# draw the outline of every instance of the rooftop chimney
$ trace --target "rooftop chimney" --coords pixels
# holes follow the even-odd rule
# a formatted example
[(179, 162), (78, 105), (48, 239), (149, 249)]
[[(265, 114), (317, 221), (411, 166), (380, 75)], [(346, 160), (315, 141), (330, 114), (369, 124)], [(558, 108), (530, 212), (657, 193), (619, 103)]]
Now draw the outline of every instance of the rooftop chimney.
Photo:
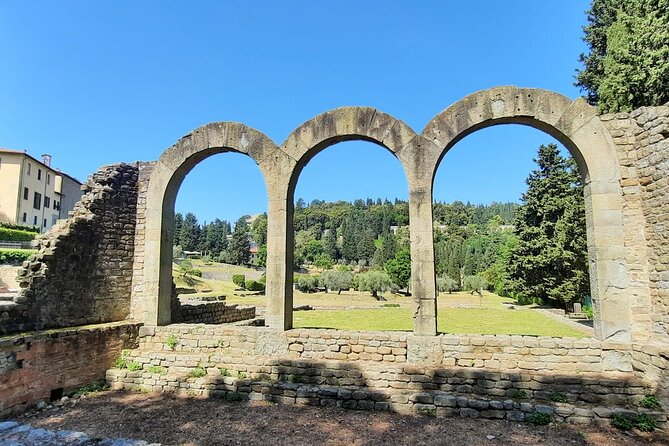
[(48, 167), (50, 167), (51, 163), (51, 159), (52, 159), (51, 155), (47, 154), (42, 154), (42, 162)]

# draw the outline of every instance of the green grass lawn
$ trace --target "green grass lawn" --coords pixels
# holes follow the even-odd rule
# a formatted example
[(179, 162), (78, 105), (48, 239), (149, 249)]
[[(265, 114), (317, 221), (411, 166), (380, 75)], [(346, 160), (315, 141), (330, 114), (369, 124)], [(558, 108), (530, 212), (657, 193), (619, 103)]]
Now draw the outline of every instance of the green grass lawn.
[[(532, 310), (497, 310), (491, 309), (441, 308), (438, 314), (438, 330), (445, 333), (462, 334), (509, 334), (584, 338), (586, 334)], [(299, 311), (294, 313), (294, 324), (295, 328), (306, 327), (331, 328), (345, 330), (368, 331), (385, 331), (389, 330), (408, 331), (413, 330), (412, 311), (406, 308), (378, 308), (376, 309)]]
[[(582, 338), (588, 335), (526, 306), (511, 310), (502, 303), (511, 300), (488, 292), (481, 296), (465, 292), (455, 292), (451, 294), (441, 293), (438, 298), (438, 328), (440, 332), (458, 334), (510, 334)], [(294, 304), (328, 308), (337, 307), (342, 308), (294, 312), (294, 327), (328, 328), (358, 331), (413, 331), (412, 315), (413, 299), (407, 296), (384, 293), (388, 304), (400, 305), (400, 307), (384, 307), (368, 293), (350, 290), (340, 293), (304, 293), (294, 290)], [(227, 303), (251, 305), (262, 307), (267, 306), (267, 297), (240, 290), (230, 281), (194, 278), (190, 284), (185, 283), (176, 266), (173, 272), (177, 286), (191, 286), (199, 291), (191, 297), (225, 295)], [(199, 260), (194, 260), (193, 265), (205, 271), (235, 273), (250, 275), (256, 272), (247, 268), (217, 263), (205, 264)]]

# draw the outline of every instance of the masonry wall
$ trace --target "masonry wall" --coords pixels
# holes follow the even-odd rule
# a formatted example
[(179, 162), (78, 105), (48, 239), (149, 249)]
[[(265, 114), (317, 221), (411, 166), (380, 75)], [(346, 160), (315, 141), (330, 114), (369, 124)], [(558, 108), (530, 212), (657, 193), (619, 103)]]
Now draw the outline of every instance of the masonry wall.
[(138, 320), (143, 320), (143, 304), (141, 297), (144, 292), (144, 260), (146, 233), (146, 209), (149, 180), (154, 168), (155, 162), (142, 162), (138, 164), (137, 197), (134, 256), (131, 295), (131, 318)]
[(82, 328), (68, 328), (0, 338), (0, 416), (5, 416), (22, 410), (39, 401), (46, 401), (64, 395), (69, 391), (104, 378), (106, 370), (110, 368), (124, 349), (136, 347), (139, 324), (118, 322)]
[(25, 262), (19, 273), (20, 294), (11, 302), (2, 302), (0, 308), (0, 333), (9, 333), (47, 328), (63, 327), (124, 320), (130, 313), (130, 296), (132, 279), (137, 195), (136, 191), (137, 167), (125, 163), (103, 167), (89, 178), (82, 188), (85, 193), (77, 204), (69, 219), (60, 221), (48, 232), (38, 238), (38, 253)]
[[(657, 395), (666, 406), (668, 398), (659, 391), (660, 382), (630, 371), (631, 355), (617, 356), (620, 352), (631, 352), (631, 345), (613, 345), (590, 339), (562, 339), (522, 336), (466, 336), (444, 335), (429, 339), (405, 333), (370, 332), (300, 329), (281, 333), (264, 328), (244, 327), (198, 327), (178, 324), (159, 328), (144, 327), (140, 331), (140, 347), (130, 352), (127, 359), (138, 364), (142, 370), (111, 369), (106, 377), (115, 388), (159, 391), (235, 399), (265, 400), (283, 404), (331, 406), (368, 410), (384, 410), (435, 415), (494, 418), (521, 421), (532, 412), (548, 412), (555, 420), (580, 423), (610, 418), (612, 413), (644, 411), (639, 407), (640, 398), (648, 394)], [(650, 414), (660, 422), (666, 422), (666, 413), (661, 410)], [(662, 372), (666, 382), (667, 366), (664, 362)], [(658, 352), (649, 352), (651, 357), (659, 356)]]
[(181, 322), (188, 323), (214, 324), (231, 323), (254, 318), (256, 313), (255, 307), (244, 306), (240, 307), (236, 305), (228, 305), (224, 302), (201, 302), (193, 303), (181, 303), (180, 308)]

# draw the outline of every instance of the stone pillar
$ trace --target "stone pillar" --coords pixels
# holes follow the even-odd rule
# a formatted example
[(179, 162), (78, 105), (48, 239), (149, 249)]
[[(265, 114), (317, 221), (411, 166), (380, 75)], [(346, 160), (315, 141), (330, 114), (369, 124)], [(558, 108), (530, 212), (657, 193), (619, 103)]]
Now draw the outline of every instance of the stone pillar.
[(409, 181), (409, 207), (411, 251), (411, 291), (414, 301), (414, 334), (421, 336), (433, 336), (437, 335), (436, 284), (433, 237), (433, 225), (431, 180), (427, 179), (416, 185), (413, 181)]
[(268, 204), (266, 291), (267, 300), (266, 319), (266, 325), (277, 330), (287, 330), (292, 328), (293, 322), (292, 318), (293, 306), (293, 252), (294, 248), (293, 235), (293, 205), (292, 200), (270, 198)]

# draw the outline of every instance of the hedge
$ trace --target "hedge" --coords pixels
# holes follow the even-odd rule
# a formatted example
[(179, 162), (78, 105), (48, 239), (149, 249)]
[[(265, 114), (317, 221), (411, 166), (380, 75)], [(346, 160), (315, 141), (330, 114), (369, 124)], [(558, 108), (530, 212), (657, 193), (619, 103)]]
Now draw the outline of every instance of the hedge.
[(241, 288), (244, 288), (245, 284), (245, 275), (241, 274), (236, 274), (232, 276), (232, 280), (234, 284)]
[(21, 225), (6, 223), (0, 223), (0, 228), (13, 229), (25, 231), (34, 233), (36, 234), (40, 232), (40, 231), (39, 227), (35, 226), (31, 226)]
[(0, 248), (0, 264), (17, 264), (21, 263), (26, 260), (32, 255), (37, 253), (37, 250), (8, 249), (4, 249)]
[(265, 286), (263, 283), (253, 280), (247, 280), (245, 283), (245, 289), (249, 291), (263, 291), (265, 290)]
[(15, 241), (13, 242), (29, 241), (33, 240), (37, 234), (33, 232), (27, 231), (25, 230), (11, 229), (0, 227), (0, 241)]

